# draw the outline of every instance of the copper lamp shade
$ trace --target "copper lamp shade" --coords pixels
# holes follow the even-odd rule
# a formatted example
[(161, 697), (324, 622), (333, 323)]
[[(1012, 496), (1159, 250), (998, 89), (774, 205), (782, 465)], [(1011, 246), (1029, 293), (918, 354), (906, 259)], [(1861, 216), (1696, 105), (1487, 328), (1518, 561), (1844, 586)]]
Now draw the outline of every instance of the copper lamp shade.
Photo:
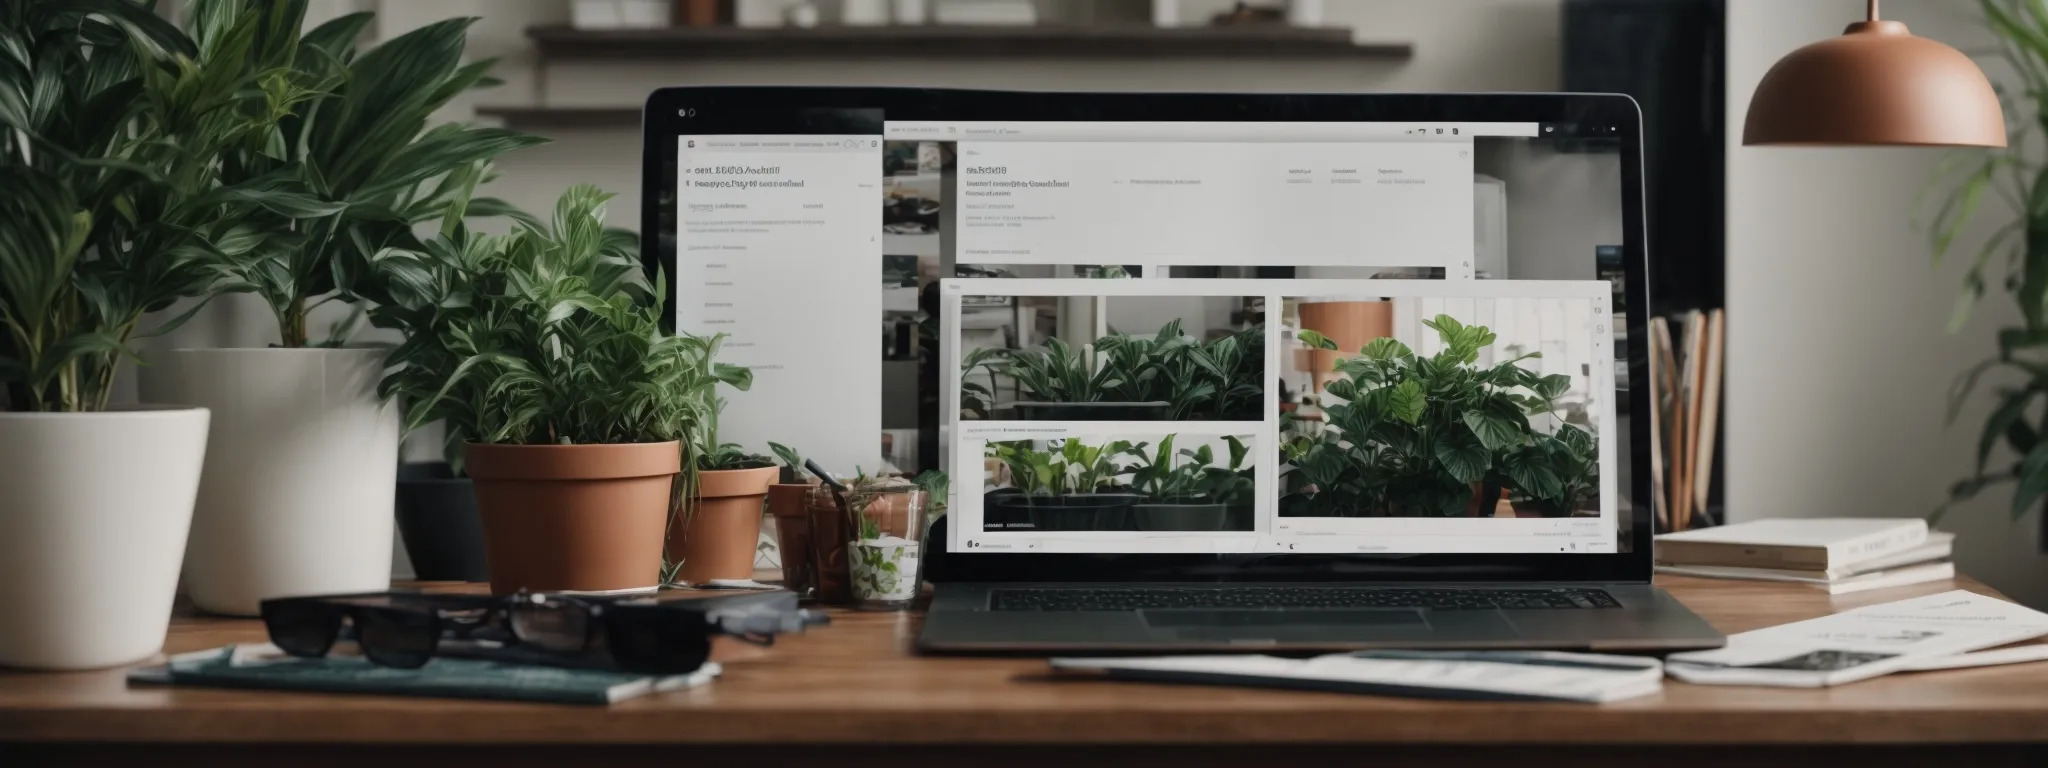
[(1745, 145), (1888, 145), (2006, 147), (2007, 140), (2000, 102), (1982, 71), (1964, 54), (1939, 42), (1911, 35), (1904, 23), (1877, 19), (1877, 3), (1872, 0), (1869, 20), (1849, 25), (1842, 36), (1805, 46), (1778, 61), (1760, 82), (1747, 112), (1743, 141)]

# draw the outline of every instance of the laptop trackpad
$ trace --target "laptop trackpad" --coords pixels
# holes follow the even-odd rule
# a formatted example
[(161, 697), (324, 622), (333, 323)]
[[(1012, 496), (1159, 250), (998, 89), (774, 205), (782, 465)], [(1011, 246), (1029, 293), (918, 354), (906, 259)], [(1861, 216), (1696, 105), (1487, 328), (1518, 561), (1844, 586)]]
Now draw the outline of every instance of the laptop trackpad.
[[(1448, 631), (1459, 639), (1482, 640), (1513, 638), (1517, 633), (1494, 611), (1437, 612), (1432, 616), (1416, 610), (1388, 609), (1314, 609), (1288, 610), (1234, 609), (1178, 609), (1140, 611), (1149, 628), (1186, 640), (1220, 640), (1269, 639), (1282, 642), (1365, 642), (1437, 639)], [(1456, 626), (1432, 626), (1443, 621)]]

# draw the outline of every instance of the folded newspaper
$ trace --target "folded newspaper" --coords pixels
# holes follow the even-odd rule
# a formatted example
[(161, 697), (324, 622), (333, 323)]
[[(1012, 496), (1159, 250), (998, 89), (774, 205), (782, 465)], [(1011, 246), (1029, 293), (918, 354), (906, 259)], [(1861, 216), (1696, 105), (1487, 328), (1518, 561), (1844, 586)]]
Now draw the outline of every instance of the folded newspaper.
[(1192, 656), (1121, 658), (1055, 658), (1050, 661), (1055, 669), (1068, 672), (1099, 673), (1112, 679), (1311, 690), (1430, 698), (1605, 702), (1653, 694), (1661, 691), (1662, 666), (1655, 658), (1554, 652), (1460, 651), (1364, 651), (1300, 659), (1265, 656)]
[(2038, 650), (2014, 649), (1998, 653), (1998, 660), (1972, 661), (1970, 653), (2048, 635), (2048, 615), (2006, 601), (1958, 590), (1923, 597), (1863, 607), (1832, 615), (1733, 635), (1722, 649), (1674, 654), (1666, 658), (1666, 672), (1688, 683), (1801, 687), (1825, 687), (1863, 680), (1897, 671), (1949, 668), (2039, 659)]

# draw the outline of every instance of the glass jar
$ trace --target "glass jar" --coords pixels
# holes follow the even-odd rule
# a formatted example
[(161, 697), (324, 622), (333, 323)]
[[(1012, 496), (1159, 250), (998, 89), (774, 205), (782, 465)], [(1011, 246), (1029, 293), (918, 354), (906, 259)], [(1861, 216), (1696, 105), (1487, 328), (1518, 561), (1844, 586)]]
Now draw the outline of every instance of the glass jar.
[(856, 481), (845, 493), (846, 525), (843, 534), (846, 541), (845, 556), (852, 600), (857, 607), (875, 610), (901, 610), (909, 607), (920, 594), (921, 541), (925, 530), (926, 493), (906, 479)]

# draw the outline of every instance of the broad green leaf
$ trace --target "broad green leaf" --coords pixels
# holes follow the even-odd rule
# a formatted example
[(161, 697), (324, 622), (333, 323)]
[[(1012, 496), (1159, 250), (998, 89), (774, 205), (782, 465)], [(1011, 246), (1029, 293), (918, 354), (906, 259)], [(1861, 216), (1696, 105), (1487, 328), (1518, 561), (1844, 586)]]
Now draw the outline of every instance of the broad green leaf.
[(1406, 360), (1411, 359), (1415, 356), (1413, 351), (1406, 345), (1390, 337), (1381, 337), (1374, 339), (1361, 349), (1360, 354), (1369, 359), (1379, 361)]
[(1418, 423), (1426, 406), (1426, 402), (1421, 385), (1411, 379), (1387, 390), (1387, 409), (1393, 417), (1410, 424)]
[(1525, 440), (1526, 434), (1525, 429), (1497, 414), (1476, 410), (1465, 412), (1462, 419), (1464, 424), (1486, 449), (1493, 450), (1519, 445)]
[(1478, 441), (1471, 434), (1454, 431), (1437, 442), (1434, 453), (1444, 470), (1461, 483), (1476, 483), (1483, 479), (1491, 463), (1491, 453), (1489, 448)]
[(1531, 496), (1538, 498), (1554, 498), (1562, 493), (1562, 481), (1551, 467), (1544, 463), (1531, 451), (1521, 451), (1509, 455), (1504, 463), (1505, 472), (1516, 488)]

